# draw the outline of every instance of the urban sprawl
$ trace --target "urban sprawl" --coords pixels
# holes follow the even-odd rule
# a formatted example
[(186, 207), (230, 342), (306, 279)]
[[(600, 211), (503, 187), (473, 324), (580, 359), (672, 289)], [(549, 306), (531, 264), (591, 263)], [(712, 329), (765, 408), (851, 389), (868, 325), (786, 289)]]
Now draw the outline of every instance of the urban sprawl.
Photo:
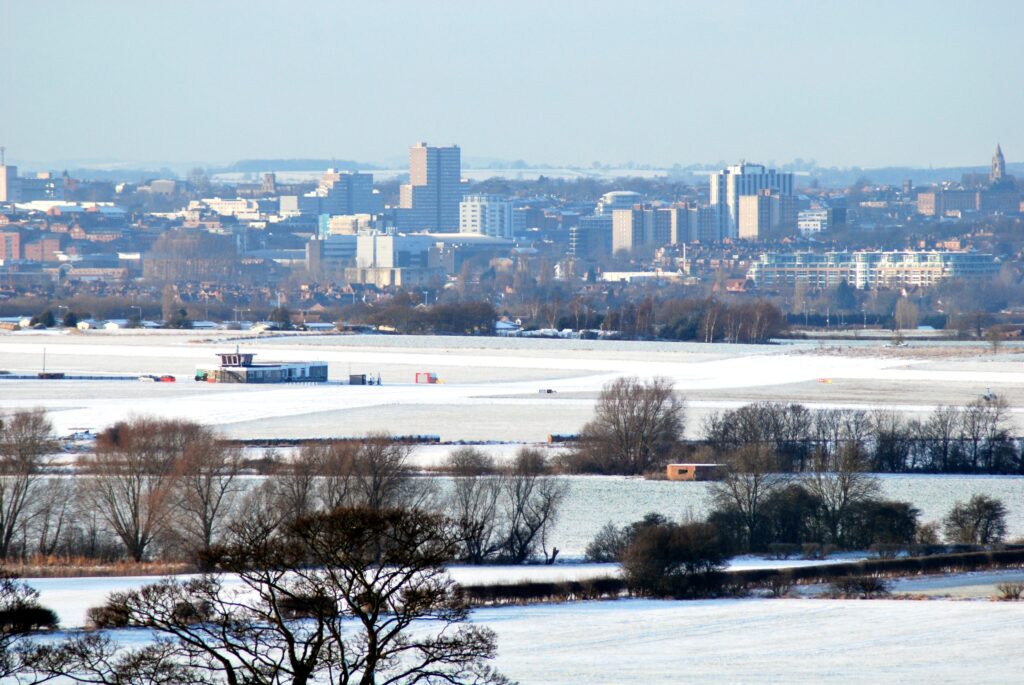
[[(420, 142), (410, 147), (408, 176), (378, 178), (357, 168), (292, 174), (269, 163), (241, 174), (220, 174), (197, 167), (184, 178), (154, 178), (137, 182), (78, 178), (65, 172), (20, 172), (16, 165), (0, 163), (0, 313), (3, 325), (156, 326), (365, 326), (403, 331), (604, 334), (719, 340), (759, 339), (761, 335), (730, 336), (728, 326), (708, 322), (718, 307), (770, 307), (775, 321), (760, 332), (768, 336), (787, 323), (913, 328), (923, 324), (978, 334), (994, 325), (1011, 325), (1020, 306), (1013, 287), (1021, 277), (1013, 267), (1021, 248), (1022, 193), (997, 146), (988, 173), (970, 173), (925, 186), (877, 184), (865, 177), (845, 186), (820, 182), (814, 172), (784, 171), (746, 162), (704, 174), (556, 176), (503, 174), (474, 181), (465, 176), (459, 146), (435, 147)], [(693, 325), (668, 326), (687, 317), (664, 318), (666, 300), (699, 300)], [(410, 317), (399, 312), (451, 305), (444, 317)], [(966, 279), (984, 281), (989, 288), (960, 288)], [(488, 305), (473, 311), (457, 308), (468, 302)]]

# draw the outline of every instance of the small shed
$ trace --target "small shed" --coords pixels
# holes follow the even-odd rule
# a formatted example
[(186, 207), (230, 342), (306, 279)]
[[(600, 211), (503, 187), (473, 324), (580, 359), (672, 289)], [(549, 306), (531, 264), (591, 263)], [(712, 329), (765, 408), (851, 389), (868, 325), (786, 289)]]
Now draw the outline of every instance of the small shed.
[(668, 480), (683, 481), (699, 481), (716, 480), (721, 477), (722, 472), (721, 465), (710, 463), (676, 463), (667, 465), (666, 472)]

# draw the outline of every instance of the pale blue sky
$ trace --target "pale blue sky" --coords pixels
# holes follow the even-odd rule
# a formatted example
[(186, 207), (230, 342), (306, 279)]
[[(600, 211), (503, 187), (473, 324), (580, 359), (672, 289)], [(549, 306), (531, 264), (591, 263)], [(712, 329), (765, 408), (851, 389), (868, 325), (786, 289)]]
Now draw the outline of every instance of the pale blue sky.
[(401, 158), (415, 140), (460, 144), (466, 156), (577, 164), (628, 161), (663, 165), (748, 160), (785, 162), (799, 157), (838, 166), (986, 164), (998, 140), (1011, 161), (1024, 159), (1024, 2), (780, 1), (620, 2), (487, 2), (260, 2), (0, 0), (0, 139), (11, 161), (105, 159), (223, 162), (256, 157), (332, 157), (370, 161)]

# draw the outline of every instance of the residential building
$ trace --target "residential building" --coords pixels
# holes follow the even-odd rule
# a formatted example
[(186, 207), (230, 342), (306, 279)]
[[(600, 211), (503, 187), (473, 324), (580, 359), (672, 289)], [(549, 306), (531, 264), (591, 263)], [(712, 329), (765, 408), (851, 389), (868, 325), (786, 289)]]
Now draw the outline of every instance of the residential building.
[(632, 252), (645, 244), (644, 236), (645, 232), (646, 212), (641, 206), (630, 209), (612, 209), (612, 251), (614, 255), (622, 251)]
[(790, 231), (797, 226), (796, 197), (783, 195), (765, 188), (754, 195), (744, 195), (739, 197), (739, 207), (737, 232), (740, 239), (761, 240), (777, 238)]
[(341, 235), (355, 235), (376, 229), (376, 224), (373, 215), (364, 213), (358, 214), (350, 214), (329, 216), (326, 222), (326, 229), (325, 234), (334, 236)]
[(18, 260), (22, 258), (21, 245), (21, 235), (19, 231), (15, 230), (5, 230), (0, 232), (0, 261), (7, 261)]
[(461, 154), (459, 146), (441, 147), (430, 147), (422, 141), (410, 148), (410, 183), (400, 186), (400, 211), (397, 219), (400, 230), (421, 231), (453, 232), (459, 230), (459, 215), (463, 189), (461, 178)]
[(460, 203), (459, 228), (459, 233), (477, 234), (500, 238), (511, 239), (515, 237), (514, 229), (515, 225), (512, 202), (507, 198), (495, 195), (466, 195)]
[(576, 225), (569, 228), (569, 256), (576, 258), (591, 258), (612, 253), (612, 215), (606, 214), (580, 217)]
[(601, 196), (597, 204), (595, 211), (595, 215), (610, 215), (615, 209), (630, 209), (643, 201), (641, 194), (633, 191), (612, 191)]
[[(710, 175), (710, 204), (719, 208), (718, 215), (718, 239), (738, 238), (740, 197), (755, 195), (764, 190), (772, 191), (781, 196), (793, 196), (793, 173), (784, 173), (756, 164), (741, 163)], [(795, 228), (795, 210), (792, 220)]]
[(829, 230), (835, 227), (845, 225), (846, 221), (846, 208), (817, 208), (798, 212), (797, 227), (801, 235), (807, 236)]
[(801, 282), (812, 289), (833, 287), (844, 281), (859, 289), (931, 286), (946, 278), (970, 278), (992, 276), (998, 272), (999, 264), (993, 255), (968, 252), (913, 251), (862, 251), (856, 252), (799, 253), (763, 253), (749, 268), (747, 277), (759, 287), (791, 286)]
[(12, 203), (21, 201), (21, 191), (20, 180), (18, 177), (17, 167), (12, 165), (0, 164), (0, 202), (8, 202)]

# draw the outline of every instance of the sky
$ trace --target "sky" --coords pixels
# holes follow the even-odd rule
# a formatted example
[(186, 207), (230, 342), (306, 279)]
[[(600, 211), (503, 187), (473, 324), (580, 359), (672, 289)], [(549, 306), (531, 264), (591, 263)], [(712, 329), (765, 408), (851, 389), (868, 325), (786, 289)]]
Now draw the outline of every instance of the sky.
[(632, 162), (662, 166), (748, 161), (781, 164), (798, 158), (837, 167), (986, 165), (999, 141), (1009, 161), (1024, 159), (1024, 1), (755, 1), (701, 2), (529, 0), (315, 2), (296, 0), (272, 2), (0, 0), (0, 145), (6, 146), (8, 163), (108, 160), (225, 163), (244, 158), (336, 158), (378, 163), (403, 159), (415, 141), (461, 145), (464, 156), (563, 165)]

